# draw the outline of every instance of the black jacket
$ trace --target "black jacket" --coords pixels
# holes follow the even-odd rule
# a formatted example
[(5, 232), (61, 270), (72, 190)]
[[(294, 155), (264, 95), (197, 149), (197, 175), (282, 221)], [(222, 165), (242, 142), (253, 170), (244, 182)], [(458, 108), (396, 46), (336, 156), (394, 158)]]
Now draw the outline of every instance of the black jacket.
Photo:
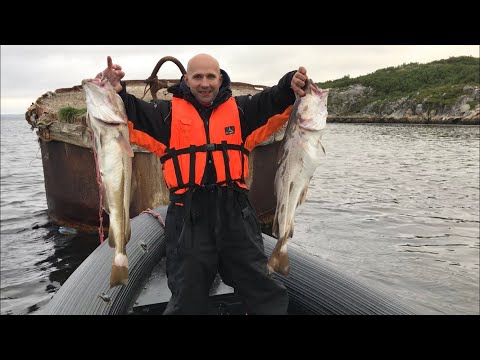
[[(268, 119), (274, 115), (282, 113), (288, 106), (294, 104), (295, 96), (290, 86), (292, 77), (295, 71), (291, 71), (281, 78), (278, 84), (254, 95), (235, 96), (239, 109), (243, 141), (252, 132), (266, 123)], [(124, 102), (128, 118), (134, 124), (134, 128), (147, 134), (168, 147), (170, 136), (171, 112), (171, 100), (162, 100), (147, 102), (137, 98), (133, 95), (127, 93), (126, 84), (122, 82), (123, 89), (119, 94)], [(223, 81), (216, 98), (211, 106), (206, 107), (198, 103), (183, 80), (168, 89), (173, 96), (182, 98), (193, 104), (204, 121), (210, 117), (213, 109), (227, 100), (232, 94), (230, 87), (231, 82), (227, 73), (222, 69)]]
[[(285, 109), (295, 101), (295, 96), (290, 84), (295, 71), (291, 71), (284, 75), (275, 86), (266, 89), (254, 95), (243, 95), (234, 97), (238, 105), (242, 130), (242, 137), (244, 141), (253, 131), (266, 124), (269, 118), (275, 115), (283, 113)], [(171, 100), (159, 100), (148, 102), (137, 98), (133, 95), (127, 93), (126, 84), (122, 82), (123, 90), (119, 93), (125, 105), (128, 119), (134, 124), (134, 129), (143, 132), (169, 148), (171, 117)], [(216, 98), (210, 106), (205, 106), (199, 103), (191, 93), (188, 87), (183, 80), (167, 89), (173, 96), (185, 99), (195, 107), (206, 125), (213, 110), (232, 96), (230, 76), (222, 69), (223, 81)], [(211, 168), (206, 171), (211, 175), (215, 173)], [(211, 181), (215, 179), (210, 177)]]

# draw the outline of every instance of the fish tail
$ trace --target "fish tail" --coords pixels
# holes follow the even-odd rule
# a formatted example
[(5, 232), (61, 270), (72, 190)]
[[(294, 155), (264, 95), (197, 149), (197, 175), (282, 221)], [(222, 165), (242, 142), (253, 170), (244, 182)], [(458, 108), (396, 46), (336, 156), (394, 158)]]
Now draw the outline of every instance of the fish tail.
[(270, 273), (274, 271), (286, 276), (289, 274), (289, 259), (286, 244), (280, 247), (275, 247), (269, 260), (267, 267)]
[(110, 281), (110, 288), (118, 285), (127, 285), (128, 281), (128, 259), (126, 254), (119, 253), (115, 255), (114, 260), (112, 266)]

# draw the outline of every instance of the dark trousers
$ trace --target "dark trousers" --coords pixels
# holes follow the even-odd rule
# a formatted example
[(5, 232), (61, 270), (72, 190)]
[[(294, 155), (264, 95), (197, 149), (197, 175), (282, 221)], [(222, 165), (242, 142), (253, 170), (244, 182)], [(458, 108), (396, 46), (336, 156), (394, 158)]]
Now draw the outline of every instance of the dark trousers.
[(265, 254), (260, 225), (246, 193), (228, 187), (216, 187), (209, 190), (195, 190), (191, 195), (191, 199), (185, 201), (184, 207), (170, 203), (167, 213), (166, 225), (167, 272), (168, 282), (172, 295), (164, 314), (207, 314), (209, 291), (218, 271), (225, 284), (234, 288), (246, 306), (248, 314), (286, 314), (288, 305), (288, 293), (283, 283), (269, 275), (267, 269), (267, 258)]

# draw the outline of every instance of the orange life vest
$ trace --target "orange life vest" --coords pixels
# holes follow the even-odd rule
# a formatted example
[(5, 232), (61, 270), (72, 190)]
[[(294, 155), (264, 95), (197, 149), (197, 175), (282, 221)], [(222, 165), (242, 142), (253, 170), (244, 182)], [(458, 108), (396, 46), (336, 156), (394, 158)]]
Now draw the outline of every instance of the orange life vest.
[(192, 187), (206, 185), (202, 183), (207, 163), (207, 151), (211, 151), (217, 179), (216, 184), (223, 186), (234, 183), (246, 189), (245, 180), (248, 175), (248, 157), (249, 151), (245, 149), (242, 138), (239, 113), (235, 99), (231, 98), (213, 110), (209, 120), (208, 135), (205, 131), (204, 122), (192, 104), (185, 100), (174, 97), (172, 101), (172, 112), (170, 146), (161, 158), (164, 178), (171, 193), (182, 194)]

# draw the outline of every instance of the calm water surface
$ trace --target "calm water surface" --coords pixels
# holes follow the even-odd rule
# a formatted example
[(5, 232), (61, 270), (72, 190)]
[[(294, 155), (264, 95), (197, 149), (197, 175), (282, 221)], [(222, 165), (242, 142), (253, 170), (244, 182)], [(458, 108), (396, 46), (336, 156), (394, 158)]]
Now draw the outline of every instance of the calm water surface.
[(479, 314), (479, 127), (424, 125), (396, 125), (330, 124), (324, 138), (327, 154), (312, 180), (306, 203), (297, 209), (295, 242), (310, 253), (327, 260), (343, 271), (382, 286), (400, 298), (418, 305), (419, 311), (425, 314)]
[[(327, 153), (312, 179), (306, 201), (297, 211), (294, 236), (290, 243), (328, 263), (341, 271), (381, 288), (425, 314), (479, 314), (479, 161), (480, 139), (479, 126), (329, 124), (323, 141)], [(68, 277), (99, 243), (98, 236), (84, 234), (66, 235), (48, 219), (41, 156), (36, 136), (22, 115), (1, 117), (1, 314), (34, 314), (46, 304)]]
[(33, 313), (45, 306), (57, 290), (80, 264), (99, 244), (98, 236), (84, 234), (64, 235), (59, 232), (59, 227), (49, 222), (47, 214), (47, 207), (40, 149), (35, 132), (31, 130), (23, 115), (9, 116), (1, 115), (1, 164), (0, 168), (1, 180), (0, 192), (1, 260), (1, 292), (0, 309), (2, 314), (26, 314)]

